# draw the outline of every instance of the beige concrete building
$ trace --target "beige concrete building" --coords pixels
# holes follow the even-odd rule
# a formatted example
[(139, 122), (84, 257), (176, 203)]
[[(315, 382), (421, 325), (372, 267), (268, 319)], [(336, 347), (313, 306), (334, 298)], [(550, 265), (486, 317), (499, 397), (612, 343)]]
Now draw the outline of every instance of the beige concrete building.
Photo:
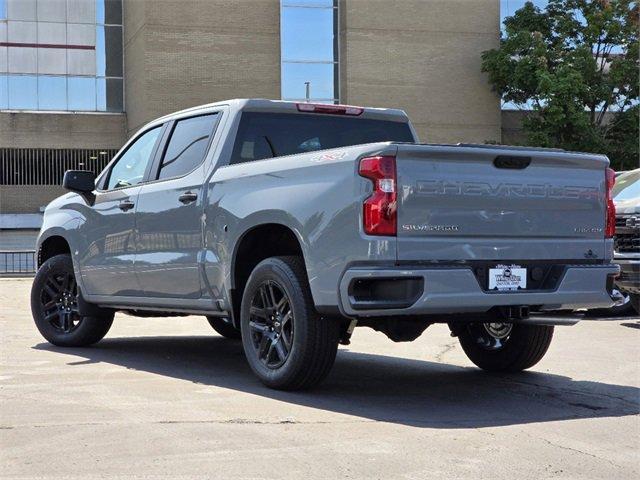
[[(108, 158), (122, 145), (126, 137), (125, 118), (124, 114), (79, 114), (35, 112), (0, 112), (0, 189), (0, 215), (35, 214), (50, 201), (65, 192), (60, 185), (61, 176), (66, 166), (75, 167), (84, 160), (89, 164), (92, 159), (87, 157), (95, 156), (95, 164), (102, 165), (106, 160), (98, 161), (99, 157), (104, 156)], [(48, 170), (56, 163), (59, 167), (56, 172)], [(0, 226), (12, 226), (6, 219)], [(108, 157), (100, 152), (109, 153)], [(8, 178), (9, 174), (13, 174), (13, 178)], [(31, 221), (25, 225), (34, 225)], [(39, 218), (35, 218), (36, 225)]]
[(497, 47), (499, 42), (499, 2), (495, 0), (406, 0), (402, 1), (372, 0), (342, 0), (340, 4), (340, 29), (341, 101), (352, 104), (402, 108), (408, 113), (422, 141), (435, 142), (479, 142), (500, 140), (500, 105), (498, 97), (492, 92), (481, 70), (481, 52)]
[(151, 119), (187, 107), (224, 99), (248, 97), (280, 98), (280, 0), (124, 0), (125, 37), (124, 48), (127, 129), (130, 134)]
[(58, 186), (65, 168), (101, 168), (129, 136), (149, 120), (179, 109), (228, 98), (251, 97), (304, 100), (308, 94), (311, 101), (400, 108), (407, 110), (423, 142), (480, 142), (501, 140), (501, 105), (480, 70), (481, 52), (499, 45), (500, 0), (0, 0), (0, 226), (11, 226), (1, 218), (9, 214), (35, 214), (61, 190)]

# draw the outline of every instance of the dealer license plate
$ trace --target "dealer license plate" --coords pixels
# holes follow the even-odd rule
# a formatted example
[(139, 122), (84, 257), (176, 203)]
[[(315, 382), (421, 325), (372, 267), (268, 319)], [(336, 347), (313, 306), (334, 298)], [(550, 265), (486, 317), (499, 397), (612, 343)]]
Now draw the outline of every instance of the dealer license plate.
[(494, 268), (489, 268), (489, 290), (508, 291), (522, 289), (526, 289), (527, 283), (527, 269), (517, 265), (498, 265)]

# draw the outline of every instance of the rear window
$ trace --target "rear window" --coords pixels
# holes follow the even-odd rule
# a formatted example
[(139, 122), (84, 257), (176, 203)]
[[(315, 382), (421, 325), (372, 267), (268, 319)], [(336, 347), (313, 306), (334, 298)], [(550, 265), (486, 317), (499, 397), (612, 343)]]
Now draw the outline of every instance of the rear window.
[(217, 118), (218, 113), (205, 115), (183, 119), (176, 122), (162, 160), (157, 179), (165, 179), (183, 175), (193, 170), (203, 161)]
[(406, 142), (413, 142), (414, 138), (407, 123), (347, 117), (326, 116), (315, 114), (284, 114), (253, 112), (244, 112), (242, 116), (230, 163), (234, 164), (251, 161), (332, 148), (385, 141)]

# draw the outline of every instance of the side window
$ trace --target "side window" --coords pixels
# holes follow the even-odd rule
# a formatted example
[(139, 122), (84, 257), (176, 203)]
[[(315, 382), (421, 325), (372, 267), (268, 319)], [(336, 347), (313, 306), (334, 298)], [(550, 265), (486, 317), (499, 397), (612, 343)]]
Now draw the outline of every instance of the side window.
[(159, 135), (161, 131), (161, 126), (152, 129), (145, 133), (129, 147), (113, 166), (109, 174), (109, 179), (106, 189), (109, 190), (116, 188), (136, 185), (142, 181)]
[(178, 120), (175, 124), (162, 159), (157, 179), (165, 179), (183, 175), (193, 170), (203, 161), (218, 117), (218, 113)]

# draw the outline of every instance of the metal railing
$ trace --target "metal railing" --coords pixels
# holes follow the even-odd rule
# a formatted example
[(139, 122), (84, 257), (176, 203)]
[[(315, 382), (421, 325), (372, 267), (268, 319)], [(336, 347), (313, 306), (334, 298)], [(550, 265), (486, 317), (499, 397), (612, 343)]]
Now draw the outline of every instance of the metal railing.
[(36, 266), (35, 251), (31, 250), (16, 250), (14, 251), (0, 251), (0, 275), (23, 274), (34, 274), (36, 270)]
[(115, 149), (52, 149), (30, 148), (0, 148), (0, 185), (61, 185), (65, 170), (90, 170), (97, 174), (102, 171), (117, 152)]

